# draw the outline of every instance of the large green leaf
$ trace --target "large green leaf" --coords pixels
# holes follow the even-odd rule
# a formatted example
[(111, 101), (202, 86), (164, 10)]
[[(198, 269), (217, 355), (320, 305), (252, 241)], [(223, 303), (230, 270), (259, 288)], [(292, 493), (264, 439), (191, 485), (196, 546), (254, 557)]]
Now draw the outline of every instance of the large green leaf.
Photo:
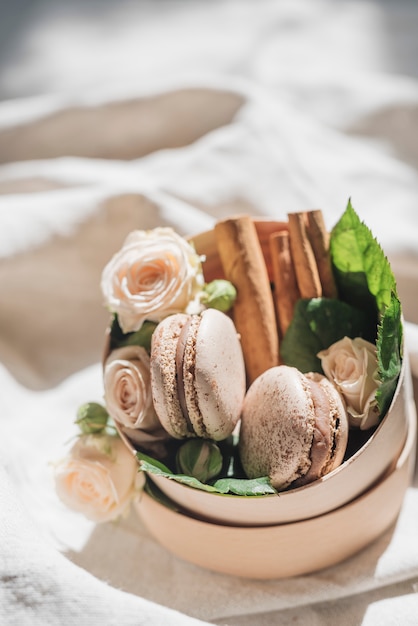
[(402, 348), (403, 332), (401, 318), (401, 306), (399, 300), (395, 294), (392, 294), (391, 302), (385, 310), (378, 328), (377, 351), (379, 376), (381, 383), (377, 391), (376, 397), (381, 415), (384, 415), (388, 410), (394, 394), (401, 369), (402, 361)]
[(354, 306), (359, 306), (365, 310), (371, 305), (381, 314), (391, 301), (391, 294), (396, 292), (396, 282), (389, 263), (381, 247), (368, 228), (360, 219), (349, 201), (345, 212), (332, 230), (330, 240), (330, 250), (334, 271), (336, 277), (340, 298)]
[(281, 343), (281, 353), (282, 361), (287, 365), (295, 367), (303, 372), (322, 372), (321, 362), (317, 355), (319, 351), (327, 348), (332, 344), (346, 336), (353, 338), (359, 336), (364, 336), (366, 324), (366, 317), (364, 313), (346, 303), (339, 300), (326, 298), (317, 298), (313, 299), (302, 299), (297, 302), (292, 321)]
[(141, 470), (151, 474), (162, 476), (193, 488), (213, 493), (224, 494), (230, 493), (243, 496), (256, 496), (276, 493), (276, 491), (272, 486), (268, 477), (262, 477), (254, 479), (244, 479), (229, 477), (219, 479), (212, 484), (203, 483), (193, 477), (174, 473), (162, 463), (140, 452), (137, 452), (137, 457), (140, 462), (140, 466)]
[[(395, 391), (402, 363), (402, 316), (401, 305), (397, 295), (396, 281), (390, 265), (381, 247), (368, 228), (360, 219), (349, 201), (346, 210), (331, 232), (330, 245), (331, 256), (340, 296), (345, 301), (360, 307), (366, 312), (375, 312), (375, 338), (371, 340), (376, 342), (378, 365), (380, 384), (376, 396), (381, 416), (385, 415), (389, 407)], [(369, 317), (369, 323), (373, 323), (373, 317)]]

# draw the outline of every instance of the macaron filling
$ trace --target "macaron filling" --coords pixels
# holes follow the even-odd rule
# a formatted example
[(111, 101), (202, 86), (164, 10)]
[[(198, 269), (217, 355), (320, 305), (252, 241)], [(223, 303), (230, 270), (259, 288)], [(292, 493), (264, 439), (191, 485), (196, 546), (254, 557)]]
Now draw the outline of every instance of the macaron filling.
[[(184, 374), (185, 354), (187, 342), (189, 336), (190, 328), (192, 324), (192, 317), (183, 326), (180, 332), (177, 343), (175, 356), (178, 400), (187, 428), (187, 430), (192, 436), (196, 434), (188, 412), (185, 389)], [(194, 376), (193, 367), (188, 368), (189, 375)]]
[(315, 419), (313, 436), (310, 454), (311, 466), (306, 474), (296, 481), (297, 485), (305, 484), (313, 481), (323, 476), (333, 469), (336, 458), (336, 453), (338, 441), (340, 434), (340, 421), (338, 408), (329, 388), (327, 381), (318, 379), (318, 375), (311, 374), (307, 376), (309, 383), (315, 414)]
[(312, 443), (310, 451), (310, 456), (311, 464), (307, 473), (298, 480), (299, 484), (313, 481), (320, 477), (325, 473), (334, 446), (332, 422), (330, 425), (330, 416), (332, 412), (329, 399), (326, 393), (319, 384), (313, 381), (309, 381), (309, 385), (315, 412), (315, 418)]
[(177, 344), (175, 357), (176, 363), (177, 388), (178, 402), (184, 418), (187, 428), (188, 436), (208, 437), (208, 433), (206, 427), (199, 405), (196, 382), (196, 348), (197, 336), (201, 321), (201, 316), (197, 315), (193, 315), (184, 325), (180, 332)]

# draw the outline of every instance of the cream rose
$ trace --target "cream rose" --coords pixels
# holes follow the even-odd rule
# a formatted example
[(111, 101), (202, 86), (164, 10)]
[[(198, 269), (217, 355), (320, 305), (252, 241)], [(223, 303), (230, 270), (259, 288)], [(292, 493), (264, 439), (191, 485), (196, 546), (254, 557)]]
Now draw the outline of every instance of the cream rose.
[(139, 488), (143, 477), (139, 474), (137, 461), (118, 437), (106, 435), (84, 435), (79, 438), (71, 450), (69, 456), (55, 466), (55, 483), (57, 494), (66, 506), (85, 515), (89, 519), (95, 522), (104, 522), (116, 519), (126, 511)]
[(197, 301), (204, 283), (200, 257), (189, 243), (170, 228), (157, 228), (149, 231), (134, 231), (129, 235), (120, 251), (116, 253), (104, 269), (102, 274), (101, 287), (105, 302), (111, 312), (117, 313), (120, 326), (124, 333), (139, 330), (146, 319), (157, 323), (170, 314), (185, 311)]
[(161, 426), (153, 408), (150, 378), (150, 357), (144, 348), (139, 346), (127, 346), (113, 350), (105, 362), (104, 371), (104, 391), (106, 406), (109, 413), (119, 424), (128, 428), (139, 429), (146, 431), (152, 431)]
[(345, 337), (328, 348), (318, 353), (325, 374), (329, 380), (333, 382), (346, 402), (347, 411), (349, 416), (350, 425), (365, 430), (370, 428), (378, 423), (379, 413), (375, 397), (379, 383), (377, 358), (375, 345), (361, 338), (352, 339)]

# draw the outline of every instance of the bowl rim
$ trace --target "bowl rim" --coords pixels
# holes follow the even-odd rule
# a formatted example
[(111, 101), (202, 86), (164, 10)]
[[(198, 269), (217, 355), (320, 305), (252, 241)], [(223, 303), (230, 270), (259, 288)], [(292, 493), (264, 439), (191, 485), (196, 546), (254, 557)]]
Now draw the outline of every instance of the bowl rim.
[[(315, 484), (329, 482), (337, 474), (338, 474), (355, 462), (358, 457), (367, 452), (367, 449), (379, 435), (379, 431), (384, 427), (384, 423), (396, 400), (400, 392), (400, 389), (403, 383), (405, 374), (405, 369), (403, 363), (395, 393), (389, 408), (386, 414), (382, 419), (377, 427), (364, 444), (359, 447), (353, 454), (337, 467), (320, 478), (308, 484), (275, 493), (270, 493), (261, 495), (253, 496), (255, 498), (268, 498), (273, 499), (279, 496), (283, 497), (291, 493), (300, 493), (307, 490)], [(247, 499), (252, 496), (242, 496), (231, 493), (221, 493), (214, 491), (207, 491), (199, 490), (211, 496), (218, 496), (222, 498), (243, 498)], [(182, 487), (196, 491), (196, 487), (175, 481)], [(393, 459), (386, 472), (396, 463), (396, 459)], [(174, 479), (163, 476), (161, 478), (172, 481)], [(130, 441), (129, 446), (133, 447)]]
[[(272, 494), (266, 494), (253, 496), (253, 498), (272, 499), (279, 497), (283, 498), (295, 493), (301, 493), (318, 484), (328, 482), (345, 469), (355, 462), (358, 457), (363, 455), (376, 439), (384, 426), (385, 422), (395, 403), (400, 393), (405, 380), (406, 375), (405, 371), (409, 372), (407, 358), (404, 354), (401, 370), (399, 377), (397, 386), (389, 409), (376, 428), (364, 444), (342, 463), (330, 472), (317, 480), (302, 486), (293, 488)], [(198, 491), (209, 496), (216, 496), (222, 498), (230, 498), (234, 499), (241, 498), (247, 500), (252, 496), (241, 496), (236, 494), (228, 493), (211, 492), (197, 489), (194, 487), (178, 481), (174, 481), (182, 488), (193, 491)], [(135, 456), (137, 451), (132, 442), (120, 428), (117, 423), (116, 426), (122, 439)], [(397, 461), (396, 457), (391, 462), (385, 472), (389, 471)], [(159, 476), (160, 479), (172, 482), (174, 479), (167, 477)], [(151, 473), (145, 472), (152, 480), (155, 475)]]
[[(367, 489), (353, 499), (336, 509), (327, 512), (321, 515), (310, 518), (297, 520), (285, 523), (262, 525), (264, 526), (243, 526), (231, 524), (222, 524), (218, 522), (193, 516), (181, 508), (178, 511), (177, 506), (170, 510), (174, 513), (191, 519), (198, 524), (205, 525), (225, 526), (232, 529), (249, 530), (255, 529), (259, 530), (263, 530), (280, 526), (302, 526), (311, 521), (320, 518), (331, 516), (338, 511), (352, 507), (357, 503), (365, 499), (372, 493), (379, 489), (391, 476), (403, 468), (409, 463), (410, 477), (412, 476), (417, 456), (417, 446), (418, 422), (416, 409), (414, 404), (413, 409), (409, 413), (407, 435), (400, 454), (384, 474)], [(150, 498), (154, 499), (152, 495), (146, 494)], [(227, 495), (225, 494), (210, 494), (213, 495)], [(160, 502), (158, 503), (162, 506), (166, 506)], [(177, 505), (177, 503), (173, 501), (173, 505)], [(256, 498), (265, 496), (255, 496)]]
[[(261, 527), (243, 527), (221, 524), (195, 518), (180, 511), (172, 510), (146, 493), (135, 506), (137, 514), (153, 539), (177, 557), (200, 567), (226, 575), (263, 580), (277, 579), (306, 574), (335, 565), (356, 554), (382, 535), (395, 521), (400, 512), (405, 492), (411, 480), (415, 464), (417, 425), (415, 404), (408, 413), (408, 434), (401, 453), (392, 470), (362, 494), (347, 504), (316, 518)], [(340, 540), (329, 542), (328, 537), (337, 527), (340, 531)], [(364, 519), (360, 533), (358, 531), (358, 519)], [(247, 548), (243, 554), (242, 545)], [(386, 506), (389, 496), (390, 506)]]

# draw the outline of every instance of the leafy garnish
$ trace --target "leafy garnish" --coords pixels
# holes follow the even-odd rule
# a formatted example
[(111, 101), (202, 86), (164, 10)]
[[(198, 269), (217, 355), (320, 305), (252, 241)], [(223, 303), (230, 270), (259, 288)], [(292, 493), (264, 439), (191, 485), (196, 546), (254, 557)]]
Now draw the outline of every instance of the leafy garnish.
[(250, 479), (228, 478), (223, 478), (219, 479), (214, 483), (214, 487), (221, 493), (231, 493), (242, 496), (251, 496), (271, 494), (277, 494), (276, 490), (272, 486), (269, 477), (260, 477), (262, 478)]
[(322, 372), (321, 361), (317, 356), (318, 352), (329, 347), (333, 343), (347, 336), (353, 338), (357, 336), (363, 336), (364, 329), (367, 325), (365, 314), (361, 311), (340, 300), (325, 298), (317, 298), (313, 299), (302, 299), (297, 302), (292, 321), (281, 343), (281, 355), (283, 362), (287, 365), (293, 366), (303, 372)]
[(346, 210), (332, 231), (330, 241), (330, 251), (340, 297), (346, 301), (359, 306), (365, 311), (374, 309), (376, 313), (376, 336), (371, 340), (376, 342), (380, 386), (375, 394), (381, 416), (385, 415), (388, 410), (396, 388), (402, 362), (402, 314), (401, 305), (397, 295), (396, 281), (388, 260), (379, 244), (369, 229), (359, 218), (349, 201)]
[(150, 353), (152, 335), (157, 325), (155, 322), (147, 321), (144, 322), (138, 331), (131, 332), (124, 334), (122, 331), (118, 321), (117, 315), (115, 314), (111, 325), (110, 334), (111, 343), (110, 348), (112, 350), (120, 347), (136, 345), (144, 347)]
[(401, 305), (397, 296), (393, 293), (391, 298), (391, 302), (386, 308), (379, 325), (377, 343), (378, 371), (381, 382), (376, 394), (376, 397), (381, 416), (387, 413), (396, 388), (398, 379), (401, 370), (402, 360), (402, 345), (403, 333), (401, 317)]
[(195, 478), (181, 474), (174, 474), (170, 469), (160, 462), (138, 451), (136, 455), (140, 463), (140, 469), (150, 474), (159, 475), (194, 488), (209, 492), (223, 494), (231, 493), (236, 495), (247, 496), (254, 496), (270, 494), (275, 494), (276, 490), (272, 486), (268, 477), (264, 477), (253, 479), (242, 479), (229, 477), (216, 480), (213, 484), (207, 484), (201, 482)]
[(358, 306), (366, 310), (370, 302), (375, 303), (375, 307), (378, 313), (382, 314), (391, 301), (391, 294), (396, 292), (396, 282), (388, 260), (379, 244), (372, 234), (369, 228), (362, 222), (353, 208), (349, 199), (345, 212), (332, 230), (330, 240), (330, 251), (339, 293), (339, 297), (354, 306)]

